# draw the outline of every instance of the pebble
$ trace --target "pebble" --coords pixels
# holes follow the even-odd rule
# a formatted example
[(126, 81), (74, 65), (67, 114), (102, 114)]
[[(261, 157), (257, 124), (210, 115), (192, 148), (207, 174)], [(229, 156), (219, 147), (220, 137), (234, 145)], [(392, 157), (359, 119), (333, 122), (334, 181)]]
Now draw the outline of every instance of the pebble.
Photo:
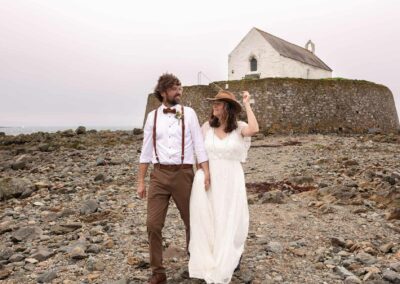
[[(284, 145), (288, 137), (269, 135), (252, 143), (261, 145), (271, 143), (279, 147), (254, 147), (249, 150), (249, 163), (243, 164), (247, 183), (265, 183), (258, 193), (249, 188), (246, 193), (249, 201), (250, 226), (240, 270), (232, 279), (232, 283), (354, 283), (378, 281), (395, 284), (400, 268), (400, 247), (396, 237), (400, 225), (395, 208), (393, 194), (400, 185), (394, 157), (400, 154), (399, 144), (375, 141), (382, 138), (372, 136), (300, 135), (301, 145)], [(136, 197), (137, 160), (140, 153), (141, 137), (133, 138), (131, 132), (86, 131), (83, 135), (68, 131), (63, 133), (33, 136), (35, 140), (6, 148), (2, 143), (8, 136), (0, 139), (0, 176), (0, 279), (7, 283), (21, 283), (20, 279), (28, 279), (27, 283), (53, 278), (47, 283), (112, 283), (119, 280), (125, 283), (145, 283), (150, 273), (146, 220), (146, 201)], [(184, 228), (179, 212), (171, 199), (163, 232), (165, 248), (176, 248), (178, 252), (165, 259), (169, 283), (203, 283), (188, 278)], [(24, 169), (13, 170), (10, 165), (24, 154)], [(40, 143), (47, 143), (46, 147), (39, 148)], [(310, 187), (310, 191), (299, 192)], [(93, 181), (101, 173), (100, 179)]]

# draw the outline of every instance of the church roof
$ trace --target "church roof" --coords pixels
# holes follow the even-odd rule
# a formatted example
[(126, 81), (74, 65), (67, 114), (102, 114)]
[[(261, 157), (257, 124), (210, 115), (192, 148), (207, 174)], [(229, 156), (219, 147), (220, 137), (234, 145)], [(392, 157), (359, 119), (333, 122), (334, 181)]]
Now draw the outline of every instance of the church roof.
[(328, 66), (320, 59), (316, 55), (310, 51), (297, 45), (293, 44), (275, 36), (259, 29), (255, 28), (271, 45), (280, 55), (302, 62), (306, 64), (320, 68), (325, 70), (332, 71), (332, 69)]

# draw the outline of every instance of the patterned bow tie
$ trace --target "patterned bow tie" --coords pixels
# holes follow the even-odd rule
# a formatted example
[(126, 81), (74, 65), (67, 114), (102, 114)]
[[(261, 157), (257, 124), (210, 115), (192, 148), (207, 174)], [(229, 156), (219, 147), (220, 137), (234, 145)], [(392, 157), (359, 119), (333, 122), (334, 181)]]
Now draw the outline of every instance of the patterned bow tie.
[(163, 111), (164, 115), (165, 114), (169, 113), (176, 114), (176, 109), (168, 108), (164, 108)]

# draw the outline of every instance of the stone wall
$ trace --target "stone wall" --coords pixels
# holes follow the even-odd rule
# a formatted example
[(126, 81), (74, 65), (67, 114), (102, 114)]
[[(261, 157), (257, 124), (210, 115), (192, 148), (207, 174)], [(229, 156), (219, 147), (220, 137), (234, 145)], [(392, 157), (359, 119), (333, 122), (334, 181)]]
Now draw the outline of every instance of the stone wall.
[[(242, 90), (247, 90), (252, 94), (255, 101), (253, 108), (260, 125), (261, 131), (268, 133), (329, 133), (333, 132), (356, 133), (364, 133), (378, 130), (384, 133), (396, 133), (400, 130), (399, 121), (392, 93), (387, 87), (366, 81), (339, 79), (325, 79), (313, 80), (286, 78), (268, 78), (257, 80), (246, 80), (215, 82), (224, 89), (226, 83), (229, 83), (229, 90), (235, 93)], [(184, 87), (183, 103), (194, 108), (198, 115), (200, 123), (206, 121), (210, 114), (211, 106), (204, 98), (216, 96), (217, 89), (211, 84)], [(148, 112), (158, 106), (159, 102), (153, 95), (149, 95), (146, 110), (146, 118)], [(247, 120), (243, 115), (242, 119)]]

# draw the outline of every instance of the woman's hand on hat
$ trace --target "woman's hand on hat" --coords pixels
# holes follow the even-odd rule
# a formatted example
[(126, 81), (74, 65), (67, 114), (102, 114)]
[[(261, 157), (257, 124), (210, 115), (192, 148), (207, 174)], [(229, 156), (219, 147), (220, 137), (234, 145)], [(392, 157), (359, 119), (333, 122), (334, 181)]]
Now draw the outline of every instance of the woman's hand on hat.
[(243, 99), (243, 103), (244, 105), (249, 104), (250, 104), (250, 95), (248, 91), (243, 91), (242, 94)]

